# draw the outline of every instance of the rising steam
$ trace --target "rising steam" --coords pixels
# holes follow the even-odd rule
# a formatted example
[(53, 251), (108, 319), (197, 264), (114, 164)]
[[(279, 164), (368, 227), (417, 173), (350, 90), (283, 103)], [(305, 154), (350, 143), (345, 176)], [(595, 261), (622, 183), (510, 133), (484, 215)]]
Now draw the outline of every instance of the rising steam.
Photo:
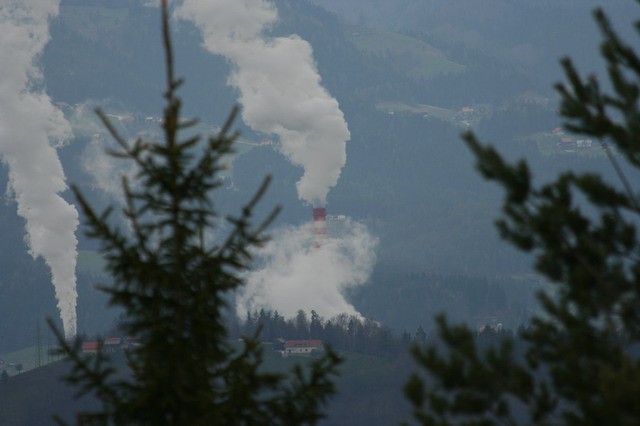
[(58, 14), (60, 0), (2, 0), (0, 8), (0, 156), (9, 169), (9, 192), (13, 193), (17, 202), (18, 214), (26, 220), (26, 239), (33, 257), (43, 257), (50, 269), (65, 336), (72, 337), (76, 335), (76, 262), (77, 256), (75, 232), (78, 225), (78, 214), (75, 208), (64, 200), (59, 193), (67, 189), (63, 170), (55, 149), (50, 143), (59, 144), (71, 137), (71, 130), (62, 113), (52, 105), (51, 100), (41, 88), (42, 75), (35, 63), (49, 39), (48, 20)]
[[(280, 136), (280, 150), (293, 164), (304, 167), (304, 174), (297, 183), (298, 197), (315, 206), (324, 206), (329, 190), (337, 183), (346, 160), (346, 146), (350, 133), (337, 101), (322, 86), (309, 43), (295, 35), (287, 37), (265, 37), (264, 32), (278, 20), (276, 8), (266, 0), (184, 0), (175, 13), (177, 17), (193, 21), (203, 34), (205, 48), (228, 59), (234, 67), (228, 82), (239, 90), (243, 121), (256, 131)], [(237, 308), (239, 314), (264, 307), (276, 309), (286, 316), (293, 316), (298, 309), (313, 310), (328, 317), (343, 313), (358, 315), (354, 307), (345, 300), (344, 290), (366, 282), (374, 265), (376, 241), (362, 225), (349, 221), (350, 225), (339, 237), (328, 238), (318, 245), (314, 238), (311, 224), (277, 231), (277, 235), (261, 253), (265, 265), (247, 275), (247, 285), (238, 299)]]
[(243, 120), (256, 131), (278, 135), (280, 140), (280, 150), (293, 164), (304, 167), (304, 174), (297, 184), (298, 195), (303, 200), (314, 205), (324, 205), (329, 191), (337, 183), (346, 160), (346, 144), (350, 134), (338, 103), (320, 84), (321, 79), (317, 71), (309, 43), (295, 35), (287, 37), (263, 38), (263, 31), (277, 21), (277, 11), (273, 5), (263, 0), (185, 0), (176, 11), (176, 16), (193, 21), (203, 34), (205, 48), (211, 52), (225, 56), (235, 66), (228, 82), (239, 90)]
[[(98, 104), (93, 101), (87, 101), (75, 107), (70, 118), (74, 133), (76, 137), (89, 139), (81, 156), (82, 169), (93, 179), (92, 188), (99, 190), (122, 205), (126, 202), (122, 189), (122, 176), (128, 176), (131, 186), (136, 187), (135, 174), (139, 171), (133, 162), (112, 161), (112, 157), (104, 154), (110, 150), (115, 150), (119, 147), (109, 132), (96, 115), (95, 110)], [(146, 131), (138, 134), (137, 137), (142, 137), (146, 140), (153, 140), (158, 136), (156, 131)], [(119, 129), (122, 136), (128, 136), (128, 131)], [(118, 123), (112, 122), (116, 127)], [(103, 105), (108, 101), (102, 101)]]
[(318, 314), (329, 317), (344, 313), (360, 316), (354, 307), (344, 299), (344, 292), (348, 289), (363, 284), (368, 280), (375, 262), (375, 248), (378, 240), (371, 236), (363, 225), (348, 220), (342, 226), (343, 230), (339, 236), (327, 237), (320, 248), (314, 248), (314, 238), (311, 224), (279, 230), (274, 239), (260, 252), (261, 258), (266, 261), (264, 266), (248, 273), (246, 277), (247, 284), (238, 298), (237, 307), (238, 314), (243, 317), (247, 311), (252, 312), (261, 308), (275, 309), (285, 317), (293, 317), (300, 308), (308, 311), (315, 310)]

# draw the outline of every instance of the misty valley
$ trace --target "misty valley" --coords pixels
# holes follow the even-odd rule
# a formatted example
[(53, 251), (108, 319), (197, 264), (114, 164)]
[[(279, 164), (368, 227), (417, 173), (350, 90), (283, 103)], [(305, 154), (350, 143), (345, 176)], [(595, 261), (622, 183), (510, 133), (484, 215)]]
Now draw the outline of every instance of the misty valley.
[[(89, 368), (103, 369), (102, 356), (110, 361), (109, 384), (142, 378), (130, 355), (155, 346), (156, 367), (167, 372), (158, 382), (169, 382), (205, 358), (186, 349), (211, 350), (230, 375), (209, 382), (226, 384), (249, 402), (236, 424), (385, 425), (416, 421), (421, 401), (412, 375), (432, 358), (415, 348), (435, 348), (457, 360), (451, 341), (473, 341), (478, 350), (528, 363), (538, 320), (552, 303), (571, 293), (556, 287), (576, 265), (601, 264), (576, 257), (563, 270), (564, 252), (534, 251), (541, 242), (503, 217), (531, 218), (525, 207), (507, 207), (518, 199), (517, 191), (553, 183), (560, 173), (597, 175), (621, 192), (609, 197), (550, 189), (537, 193), (559, 203), (567, 197), (592, 220), (639, 180), (634, 155), (567, 124), (562, 94), (553, 85), (566, 79), (559, 59), (569, 55), (579, 69), (605, 81), (610, 73), (598, 50), (601, 38), (591, 11), (600, 4), (623, 39), (637, 41), (631, 24), (640, 11), (633, 0), (492, 1), (396, 0), (177, 0), (168, 2), (168, 27), (162, 27), (161, 1), (132, 0), (9, 0), (0, 12), (0, 102), (0, 425), (50, 425), (55, 414), (65, 421), (83, 423), (77, 413), (105, 410), (109, 424), (137, 424), (145, 421), (118, 420), (115, 408), (93, 392), (83, 393), (62, 377), (90, 378)], [(607, 339), (632, 342), (624, 348), (636, 362), (640, 356), (632, 334), (623, 334), (626, 311), (584, 322), (610, 326)], [(193, 301), (192, 313), (211, 319), (214, 343), (170, 301), (178, 286), (176, 299)], [(494, 148), (506, 162), (526, 161), (531, 183), (486, 153), (469, 141), (472, 137)], [(636, 229), (618, 229), (604, 219), (622, 252)], [(145, 419), (151, 424), (195, 424), (184, 414)], [(154, 338), (153, 314), (159, 325), (181, 329), (162, 340)], [(515, 424), (525, 424), (525, 404), (509, 401)], [(617, 216), (636, 226), (634, 203), (619, 203), (629, 210)], [(616, 264), (621, 271), (634, 270), (635, 254)], [(265, 404), (278, 416), (263, 418), (263, 398), (285, 394)], [(539, 232), (554, 232), (554, 220), (535, 222)], [(166, 284), (168, 291), (146, 287), (145, 278)], [(443, 326), (465, 324), (470, 334), (458, 329), (443, 335)], [(549, 207), (548, 215), (563, 223), (563, 211)], [(550, 373), (542, 368), (531, 377), (544, 382)], [(173, 204), (180, 183), (186, 201)], [(578, 190), (596, 183), (575, 178)], [(254, 382), (251, 393), (232, 387)], [(168, 305), (155, 305), (154, 294)], [(322, 380), (331, 376), (335, 389)], [(551, 411), (568, 407), (561, 401)], [(206, 368), (214, 378), (218, 367)]]

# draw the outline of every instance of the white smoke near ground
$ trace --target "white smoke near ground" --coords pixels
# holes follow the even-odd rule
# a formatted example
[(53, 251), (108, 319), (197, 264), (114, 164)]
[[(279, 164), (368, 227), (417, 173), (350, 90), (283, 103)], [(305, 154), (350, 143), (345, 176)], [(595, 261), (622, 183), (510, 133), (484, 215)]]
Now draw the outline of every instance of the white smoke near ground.
[(26, 238), (32, 257), (42, 257), (50, 269), (65, 336), (72, 337), (76, 335), (76, 276), (77, 244), (75, 234), (78, 224), (78, 214), (74, 206), (66, 202), (59, 194), (67, 189), (63, 168), (54, 147), (69, 139), (71, 135), (71, 129), (64, 117), (41, 88), (42, 76), (36, 63), (49, 39), (49, 19), (58, 15), (60, 0), (2, 0), (0, 12), (0, 156), (9, 169), (9, 192), (13, 194), (17, 202), (18, 214), (26, 220)]
[(347, 218), (341, 225), (339, 235), (329, 236), (323, 240), (321, 247), (316, 248), (312, 224), (280, 229), (275, 233), (274, 238), (257, 254), (264, 262), (264, 266), (248, 272), (245, 277), (247, 283), (238, 298), (236, 307), (239, 317), (244, 317), (247, 313), (263, 308), (276, 310), (285, 317), (293, 317), (300, 308), (308, 312), (315, 310), (320, 316), (331, 317), (342, 314), (361, 316), (352, 305), (346, 301), (344, 294), (349, 289), (367, 283), (375, 263), (375, 250), (378, 240), (368, 232), (365, 226)]
[(253, 129), (259, 132), (278, 135), (280, 140), (279, 149), (293, 164), (304, 167), (304, 174), (297, 184), (298, 195), (303, 200), (314, 205), (325, 205), (328, 191), (337, 183), (346, 160), (346, 143), (351, 136), (337, 101), (322, 87), (310, 44), (298, 36), (265, 38), (262, 33), (277, 21), (277, 9), (270, 3), (263, 0), (185, 0), (174, 13), (176, 17), (193, 21), (203, 34), (204, 45), (210, 52), (223, 55), (235, 66), (228, 82), (239, 90), (243, 120)]

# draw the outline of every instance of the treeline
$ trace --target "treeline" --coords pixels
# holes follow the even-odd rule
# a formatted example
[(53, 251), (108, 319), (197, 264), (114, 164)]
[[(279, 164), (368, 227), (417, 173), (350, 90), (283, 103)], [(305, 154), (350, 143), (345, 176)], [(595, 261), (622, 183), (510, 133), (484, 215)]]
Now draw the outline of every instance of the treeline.
[(535, 306), (535, 293), (542, 289), (543, 284), (535, 276), (521, 277), (489, 278), (481, 276), (467, 275), (450, 275), (430, 273), (412, 273), (381, 265), (375, 270), (370, 283), (354, 290), (349, 294), (350, 300), (363, 315), (373, 317), (395, 330), (407, 330), (413, 332), (418, 325), (422, 325), (427, 330), (434, 328), (433, 317), (444, 312), (453, 322), (464, 322), (475, 328), (483, 324), (496, 325), (500, 323), (512, 328), (528, 321), (531, 313)]
[[(313, 310), (308, 314), (301, 308), (294, 317), (287, 319), (276, 311), (261, 309), (260, 311), (248, 312), (244, 321), (233, 315), (228, 318), (228, 329), (233, 339), (259, 334), (260, 339), (266, 342), (278, 343), (284, 340), (305, 340), (318, 339), (329, 345), (335, 350), (352, 352), (367, 355), (392, 357), (403, 353), (413, 344), (431, 343), (437, 345), (437, 338), (435, 333), (418, 325), (414, 332), (405, 331), (400, 335), (395, 334), (390, 328), (374, 320), (344, 313), (328, 319), (322, 317)], [(477, 329), (477, 338), (483, 347), (495, 344), (507, 336), (518, 336), (526, 329), (522, 324), (515, 333), (499, 324), (495, 325), (484, 324)]]
[(367, 355), (386, 356), (393, 356), (405, 350), (407, 342), (395, 336), (391, 329), (375, 321), (368, 319), (346, 314), (341, 314), (326, 320), (312, 310), (309, 316), (304, 310), (299, 310), (295, 317), (286, 319), (276, 311), (262, 310), (248, 313), (244, 321), (239, 320), (234, 315), (229, 318), (229, 328), (231, 337), (252, 336), (259, 332), (260, 338), (264, 341), (277, 343), (280, 339), (289, 340), (299, 340), (318, 339), (331, 346), (334, 350), (354, 352)]

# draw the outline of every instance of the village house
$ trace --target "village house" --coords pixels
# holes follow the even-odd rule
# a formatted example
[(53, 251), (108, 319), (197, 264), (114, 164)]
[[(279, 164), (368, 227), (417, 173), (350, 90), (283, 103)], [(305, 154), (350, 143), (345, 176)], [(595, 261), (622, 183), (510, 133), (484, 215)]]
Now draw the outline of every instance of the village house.
[(284, 358), (290, 355), (307, 355), (319, 351), (323, 351), (323, 346), (321, 340), (285, 340), (282, 354)]
[(122, 343), (123, 339), (119, 337), (114, 337), (116, 338), (109, 338), (105, 339), (103, 346), (103, 350), (106, 352), (116, 352), (122, 349)]
[(128, 350), (132, 348), (140, 346), (140, 338), (138, 337), (132, 337), (130, 336), (122, 339), (121, 348), (123, 350)]
[(108, 337), (103, 342), (99, 341), (87, 341), (82, 343), (81, 350), (82, 354), (86, 354), (90, 355), (95, 354), (101, 351), (105, 353), (112, 353), (129, 350), (129, 349), (140, 345), (140, 340), (136, 337), (128, 337), (124, 338), (120, 337)]
[(81, 348), (82, 354), (89, 355), (93, 355), (98, 353), (100, 349), (100, 342), (98, 341), (85, 341), (87, 342), (83, 342)]
[(565, 137), (560, 139), (560, 142), (558, 142), (558, 146), (565, 152), (574, 152), (574, 149), (576, 145), (575, 139), (569, 137)]
[(592, 140), (590, 139), (580, 139), (582, 140), (577, 140), (577, 146), (583, 148), (588, 148), (592, 146)]

